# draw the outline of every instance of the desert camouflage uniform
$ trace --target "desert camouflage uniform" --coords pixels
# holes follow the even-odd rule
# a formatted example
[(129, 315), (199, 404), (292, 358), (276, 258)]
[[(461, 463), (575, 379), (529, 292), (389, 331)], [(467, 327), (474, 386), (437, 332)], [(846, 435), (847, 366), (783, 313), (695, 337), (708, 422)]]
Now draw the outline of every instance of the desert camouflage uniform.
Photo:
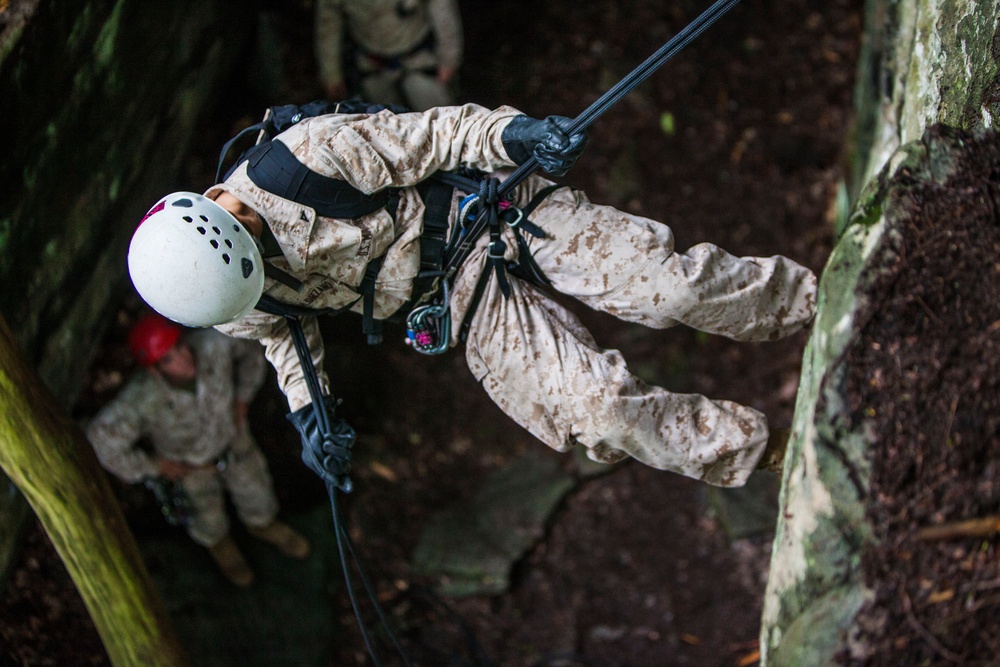
[[(630, 456), (657, 468), (671, 470), (718, 485), (743, 484), (762, 453), (768, 433), (765, 415), (749, 407), (646, 385), (630, 373), (618, 351), (601, 349), (577, 319), (532, 285), (511, 277), (511, 298), (504, 300), (494, 276), (473, 318), (466, 348), (467, 364), (491, 397), (507, 414), (548, 445), (562, 452), (581, 442), (594, 460), (612, 462)], [(413, 185), (435, 171), (467, 166), (501, 174), (512, 165), (501, 143), (501, 131), (518, 111), (505, 106), (492, 112), (472, 104), (411, 114), (335, 115), (306, 120), (278, 136), (312, 170), (343, 178), (366, 193), (390, 186), (404, 186), (395, 222), (384, 210), (351, 221), (317, 217), (316, 211), (258, 189), (247, 177), (245, 166), (205, 194), (214, 198), (226, 189), (266, 218), (284, 254), (274, 263), (306, 283), (300, 294), (268, 279), (265, 291), (282, 301), (318, 308), (351, 307), (360, 313), (359, 288), (369, 259), (386, 255), (376, 283), (374, 316), (385, 319), (409, 299), (419, 264), (419, 237), (424, 207)], [(583, 193), (562, 187), (543, 200), (530, 217), (547, 232), (544, 239), (529, 239), (532, 254), (555, 289), (620, 318), (660, 329), (682, 324), (741, 340), (773, 340), (801, 329), (814, 314), (815, 275), (785, 257), (737, 258), (708, 243), (676, 253), (672, 231), (661, 223), (591, 203)], [(220, 329), (231, 335), (261, 340), (293, 410), (310, 401), (284, 320), (256, 312)], [(485, 234), (456, 277), (451, 302), (454, 323), (462, 321), (486, 261)], [(550, 181), (532, 176), (516, 189), (515, 203), (522, 206)], [(307, 333), (315, 360), (321, 363), (323, 349), (316, 322), (307, 318)], [(516, 257), (517, 246), (507, 228), (507, 259)]]
[(442, 66), (456, 71), (461, 63), (463, 42), (461, 18), (456, 0), (316, 0), (316, 48), (321, 80), (325, 87), (344, 83), (343, 63), (345, 38), (349, 37), (359, 48), (355, 63), (362, 78), (362, 95), (367, 101), (388, 104), (401, 104), (417, 110), (452, 104), (451, 93), (436, 78), (437, 69)]
[(193, 539), (204, 547), (216, 544), (228, 533), (229, 525), (224, 502), (223, 487), (229, 492), (241, 520), (248, 526), (265, 527), (276, 517), (278, 507), (266, 461), (245, 422), (239, 427), (234, 423), (235, 400), (250, 402), (263, 382), (266, 368), (259, 344), (226, 337), (212, 330), (190, 332), (185, 339), (195, 355), (197, 374), (194, 392), (174, 387), (157, 375), (142, 370), (132, 378), (115, 398), (98, 413), (88, 426), (87, 435), (104, 467), (126, 482), (133, 483), (159, 475), (156, 459), (136, 445), (142, 437), (148, 438), (157, 456), (201, 467), (185, 477), (180, 484), (190, 498), (195, 514), (187, 529)]

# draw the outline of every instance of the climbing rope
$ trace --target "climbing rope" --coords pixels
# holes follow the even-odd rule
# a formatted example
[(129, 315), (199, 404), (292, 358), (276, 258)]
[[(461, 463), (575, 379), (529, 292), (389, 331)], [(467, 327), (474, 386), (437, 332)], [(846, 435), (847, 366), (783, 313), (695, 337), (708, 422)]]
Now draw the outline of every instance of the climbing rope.
[[(336, 493), (338, 489), (348, 492), (353, 488), (347, 475), (350, 467), (345, 465), (343, 459), (334, 460), (327, 451), (308, 451), (304, 454), (320, 460), (324, 471), (330, 469), (330, 473), (323, 476), (332, 510), (335, 535), (347, 592), (367, 650), (375, 666), (380, 667), (381, 663), (363, 619), (350, 568), (352, 563), (380, 622), (395, 649), (407, 667), (411, 664), (386, 618), (373, 587), (365, 571), (341, 514)], [(344, 437), (342, 428), (334, 429), (327, 406), (299, 316), (290, 312), (283, 312), (305, 377), (317, 426), (326, 449), (328, 443), (341, 443)], [(346, 448), (346, 457), (349, 462), (349, 448)], [(340, 444), (332, 444), (330, 448), (339, 448)], [(349, 435), (352, 440), (354, 435), (352, 428)]]
[[(567, 136), (571, 136), (588, 128), (591, 124), (696, 38), (734, 6), (738, 4), (739, 0), (717, 0), (713, 4), (642, 63), (577, 116), (565, 131)], [(445, 263), (446, 279), (450, 280), (472, 250), (474, 243), (489, 224), (491, 217), (488, 211), (482, 209), (476, 221), (468, 228), (457, 246), (449, 252)], [(507, 195), (540, 166), (533, 155), (515, 170), (496, 190), (496, 202), (503, 201)]]

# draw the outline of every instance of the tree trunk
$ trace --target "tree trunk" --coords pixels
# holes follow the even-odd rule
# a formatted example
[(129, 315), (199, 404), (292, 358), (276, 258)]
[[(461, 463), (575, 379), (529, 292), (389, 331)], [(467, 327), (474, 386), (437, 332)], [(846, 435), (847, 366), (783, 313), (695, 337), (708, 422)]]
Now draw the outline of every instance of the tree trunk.
[(79, 428), (68, 418), (32, 370), (25, 363), (6, 323), (0, 316), (0, 465), (31, 504), (78, 588), (114, 666), (150, 667), (188, 665), (187, 659), (177, 639), (107, 480), (92, 450)]

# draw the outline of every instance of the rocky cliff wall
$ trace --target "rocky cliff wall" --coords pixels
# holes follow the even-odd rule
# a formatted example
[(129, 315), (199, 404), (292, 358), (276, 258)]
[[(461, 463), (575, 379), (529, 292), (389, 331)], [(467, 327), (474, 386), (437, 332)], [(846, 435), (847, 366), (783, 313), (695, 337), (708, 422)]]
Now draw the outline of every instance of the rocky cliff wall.
[(250, 33), (252, 11), (231, 12), (233, 3), (215, 0), (148, 3), (137, 0), (90, 0), (72, 3), (13, 1), (0, 16), (0, 115), (7, 129), (4, 156), (0, 168), (0, 274), (0, 312), (50, 388), (67, 405), (72, 404), (110, 310), (125, 284), (124, 253), (132, 230), (146, 207), (168, 188), (179, 185), (197, 127), (219, 99), (219, 85), (231, 71)]
[(805, 355), (794, 423), (781, 493), (779, 519), (762, 622), (762, 664), (789, 666), (838, 664), (835, 657), (846, 649), (864, 655), (866, 647), (850, 646), (859, 639), (858, 614), (874, 597), (862, 574), (862, 556), (876, 538), (868, 514), (872, 450), (879, 445), (869, 427), (852, 420), (845, 395), (846, 351), (855, 344), (861, 324), (856, 319), (866, 308), (864, 295), (883, 272), (878, 265), (882, 247), (908, 233), (899, 221), (906, 217), (898, 205), (903, 182), (918, 178), (945, 180), (941, 173), (949, 171), (947, 153), (961, 150), (963, 143), (928, 139), (927, 128), (938, 123), (991, 135), (1000, 115), (1000, 6), (991, 1), (935, 0), (868, 0), (865, 48), (860, 66), (857, 94), (857, 132), (852, 144), (854, 175), (851, 190), (860, 203), (843, 231), (821, 278), (818, 315)]

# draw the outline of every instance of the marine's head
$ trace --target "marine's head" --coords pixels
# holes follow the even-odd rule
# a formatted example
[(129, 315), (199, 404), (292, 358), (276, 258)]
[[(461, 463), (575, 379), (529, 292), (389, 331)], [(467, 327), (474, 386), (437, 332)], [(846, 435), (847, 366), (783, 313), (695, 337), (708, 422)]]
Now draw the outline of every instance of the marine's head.
[(132, 238), (128, 254), (129, 274), (138, 293), (154, 310), (173, 321), (192, 327), (209, 327), (239, 319), (253, 309), (262, 293), (264, 281), (263, 260), (254, 238), (232, 214), (209, 198), (191, 192), (178, 192), (166, 196), (154, 205), (140, 223)]
[(134, 324), (129, 333), (128, 345), (134, 359), (142, 366), (173, 384), (182, 386), (195, 380), (197, 370), (193, 351), (184, 340), (182, 327), (155, 312), (142, 317)]

